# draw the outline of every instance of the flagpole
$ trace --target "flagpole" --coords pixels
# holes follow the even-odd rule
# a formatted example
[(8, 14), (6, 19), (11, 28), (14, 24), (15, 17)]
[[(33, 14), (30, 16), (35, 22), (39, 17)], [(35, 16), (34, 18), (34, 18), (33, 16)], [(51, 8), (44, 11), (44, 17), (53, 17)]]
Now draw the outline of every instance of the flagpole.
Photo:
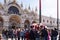
[(39, 23), (41, 23), (41, 0), (39, 0)]
[(59, 31), (59, 1), (57, 0), (57, 28)]

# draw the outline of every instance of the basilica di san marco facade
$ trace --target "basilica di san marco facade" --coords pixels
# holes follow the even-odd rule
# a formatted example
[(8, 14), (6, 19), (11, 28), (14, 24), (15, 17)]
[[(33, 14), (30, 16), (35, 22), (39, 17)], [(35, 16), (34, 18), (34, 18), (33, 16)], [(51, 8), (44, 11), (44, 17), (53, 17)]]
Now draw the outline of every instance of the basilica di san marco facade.
[(37, 12), (36, 13), (37, 10), (36, 8), (36, 11), (32, 11), (34, 10), (30, 10), (30, 7), (23, 9), (23, 4), (20, 4), (20, 5), (15, 1), (17, 0), (13, 0), (13, 2), (5, 3), (8, 1), (4, 0), (4, 4), (0, 3), (0, 32), (3, 28), (8, 29), (12, 28), (12, 26), (19, 27), (28, 27), (34, 22), (39, 22), (37, 21), (38, 19), (37, 15), (38, 17), (37, 13)]

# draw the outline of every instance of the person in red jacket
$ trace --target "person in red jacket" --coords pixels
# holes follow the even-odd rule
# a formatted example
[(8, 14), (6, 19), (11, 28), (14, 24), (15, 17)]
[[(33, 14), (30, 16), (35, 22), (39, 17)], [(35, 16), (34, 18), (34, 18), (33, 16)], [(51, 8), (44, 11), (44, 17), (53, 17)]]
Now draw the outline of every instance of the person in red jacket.
[(29, 40), (29, 31), (27, 30), (25, 34), (25, 36), (26, 40)]

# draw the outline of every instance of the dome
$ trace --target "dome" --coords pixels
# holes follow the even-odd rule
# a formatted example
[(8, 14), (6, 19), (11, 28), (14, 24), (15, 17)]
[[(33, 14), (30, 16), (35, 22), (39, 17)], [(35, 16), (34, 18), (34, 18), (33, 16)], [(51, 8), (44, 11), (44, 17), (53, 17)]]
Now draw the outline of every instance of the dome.
[(32, 9), (31, 14), (35, 15), (33, 10)]
[(29, 13), (28, 9), (24, 9), (24, 12)]

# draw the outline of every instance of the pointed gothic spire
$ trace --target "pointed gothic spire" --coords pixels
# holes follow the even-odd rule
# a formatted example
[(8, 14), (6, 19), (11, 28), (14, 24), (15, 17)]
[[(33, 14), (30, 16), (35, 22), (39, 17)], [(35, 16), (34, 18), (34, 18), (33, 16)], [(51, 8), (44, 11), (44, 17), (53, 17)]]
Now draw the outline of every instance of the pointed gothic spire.
[(6, 0), (4, 0), (5, 5), (6, 4)]
[(30, 4), (28, 8), (30, 11)]
[(36, 6), (35, 11), (37, 11), (37, 7)]
[(21, 1), (21, 7), (23, 7), (23, 3)]

